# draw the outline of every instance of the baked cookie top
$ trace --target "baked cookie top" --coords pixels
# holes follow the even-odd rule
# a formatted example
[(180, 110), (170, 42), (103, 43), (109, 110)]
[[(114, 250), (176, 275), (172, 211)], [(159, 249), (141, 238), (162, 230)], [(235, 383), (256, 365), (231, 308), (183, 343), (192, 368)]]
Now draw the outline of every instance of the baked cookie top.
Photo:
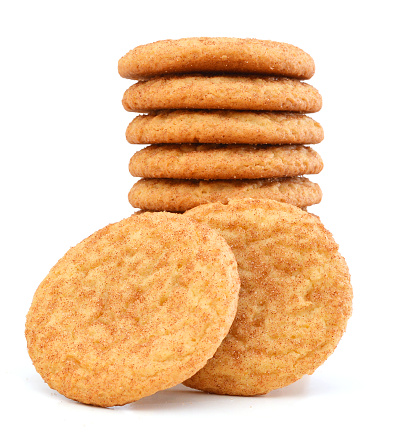
[(235, 320), (227, 336), (213, 357), (202, 370), (184, 383), (188, 386), (213, 393), (240, 395), (263, 394), (294, 382), (306, 374), (312, 374), (334, 350), (345, 330), (347, 321), (351, 314), (352, 291), (348, 269), (345, 261), (338, 251), (338, 246), (317, 217), (290, 205), (270, 200), (232, 200), (227, 204), (210, 204), (199, 206), (183, 214), (208, 225), (225, 237), (236, 257), (241, 281), (240, 297)]
[(126, 130), (126, 138), (131, 144), (168, 143), (192, 143), (241, 144), (316, 144), (323, 140), (324, 134), (321, 125), (308, 116), (296, 113), (218, 110), (163, 110), (144, 115), (140, 115), (134, 118)]
[(36, 291), (26, 322), (26, 335), (29, 354), (37, 370), (49, 385), (67, 397), (88, 404), (103, 406), (123, 405), (179, 383), (199, 370), (214, 353), (229, 329), (236, 311), (239, 286), (237, 267), (233, 254), (223, 238), (214, 231), (185, 217), (169, 213), (148, 213), (134, 216), (101, 229), (68, 251), (51, 270)]
[(266, 198), (295, 205), (302, 208), (319, 203), (322, 197), (322, 193), (318, 184), (314, 183), (303, 177), (295, 177), (291, 178), (281, 178), (246, 180), (213, 180), (209, 181), (147, 178), (139, 180), (131, 189), (128, 196), (129, 201), (132, 206), (143, 210), (183, 212), (199, 205), (214, 202), (226, 203), (235, 198), (253, 198), (257, 199)]
[(299, 48), (286, 43), (255, 39), (194, 37), (175, 40), (164, 40), (139, 46), (130, 51), (119, 60), (118, 67), (119, 74), (124, 78), (133, 79), (145, 79), (159, 75), (179, 73), (206, 72), (250, 73), (276, 75), (305, 79), (311, 78), (315, 70), (314, 62), (310, 55)]
[(323, 162), (319, 154), (310, 147), (298, 145), (267, 146), (259, 145), (226, 145), (204, 144), (168, 144), (166, 145), (152, 145), (138, 151), (130, 158), (129, 171), (133, 176), (151, 178), (208, 179), (249, 179), (294, 176), (306, 174), (317, 174), (323, 169)]
[(122, 102), (126, 111), (145, 112), (164, 109), (214, 109), (284, 111), (299, 112), (318, 112), (322, 106), (322, 98), (318, 91), (310, 85), (295, 79), (272, 77), (242, 76), (221, 76), (187, 75), (185, 76), (167, 76), (157, 77), (147, 81), (140, 81), (131, 86), (124, 94)]

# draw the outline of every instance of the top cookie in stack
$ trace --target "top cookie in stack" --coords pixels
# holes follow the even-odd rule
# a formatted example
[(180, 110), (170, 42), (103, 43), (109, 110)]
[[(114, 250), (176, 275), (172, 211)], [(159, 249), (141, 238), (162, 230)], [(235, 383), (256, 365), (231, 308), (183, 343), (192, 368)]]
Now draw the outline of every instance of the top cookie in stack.
[(136, 117), (128, 126), (126, 136), (129, 143), (151, 145), (139, 151), (131, 158), (129, 168), (132, 175), (143, 178), (135, 184), (129, 194), (129, 200), (132, 206), (146, 210), (184, 211), (207, 202), (224, 202), (233, 197), (269, 198), (303, 207), (320, 202), (322, 194), (319, 186), (301, 175), (319, 173), (323, 167), (322, 159), (312, 148), (304, 145), (320, 143), (324, 137), (322, 127), (305, 113), (319, 112), (323, 103), (317, 89), (301, 80), (312, 78), (315, 69), (313, 59), (302, 50), (289, 44), (252, 39), (222, 38), (186, 38), (178, 40), (167, 40), (136, 47), (119, 60), (119, 72), (122, 77), (139, 80), (124, 93), (123, 106), (128, 111), (148, 113)]

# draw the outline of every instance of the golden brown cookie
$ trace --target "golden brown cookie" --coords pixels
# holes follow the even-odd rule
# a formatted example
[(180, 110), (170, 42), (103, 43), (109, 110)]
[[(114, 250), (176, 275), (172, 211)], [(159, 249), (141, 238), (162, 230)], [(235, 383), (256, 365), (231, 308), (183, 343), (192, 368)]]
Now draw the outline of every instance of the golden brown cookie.
[(151, 145), (135, 153), (131, 158), (129, 165), (129, 171), (133, 176), (149, 178), (208, 179), (250, 179), (295, 176), (306, 174), (318, 174), (324, 166), (322, 160), (318, 153), (308, 146), (294, 145), (273, 146), (255, 145), (175, 144), (168, 145)]
[(143, 115), (138, 115), (129, 125), (126, 132), (127, 141), (133, 144), (166, 143), (187, 143), (246, 144), (315, 144), (323, 141), (323, 130), (320, 124), (307, 116), (293, 113), (214, 110), (210, 111), (198, 110), (178, 110), (170, 111), (165, 110)]
[(214, 231), (183, 216), (169, 213), (148, 213), (136, 215), (98, 231), (68, 251), (52, 269), (36, 291), (26, 322), (26, 334), (29, 354), (37, 370), (49, 386), (69, 398), (88, 404), (103, 406), (123, 405), (177, 384), (200, 369), (214, 353), (229, 329), (234, 317), (237, 305), (239, 281), (235, 259), (226, 241)]
[(146, 79), (151, 77), (165, 74), (203, 72), (253, 73), (286, 76), (301, 79), (308, 79), (313, 76), (315, 69), (314, 61), (307, 53), (295, 46), (284, 43), (254, 39), (226, 38), (203, 38), (185, 38), (177, 40), (164, 40), (136, 47), (120, 59), (118, 65), (119, 74), (124, 78), (133, 79)]
[(290, 384), (306, 374), (312, 374), (333, 352), (346, 328), (347, 321), (351, 314), (352, 291), (348, 269), (345, 261), (338, 252), (338, 246), (318, 218), (291, 205), (268, 200), (232, 200), (228, 205), (218, 204), (207, 204), (188, 211), (185, 215), (208, 225), (225, 237), (236, 256), (241, 282), (239, 304), (235, 320), (227, 336), (213, 357), (202, 370), (185, 382), (187, 386), (213, 393), (237, 395), (248, 395), (263, 394)]
[(244, 76), (217, 76), (189, 75), (187, 76), (171, 76), (157, 77), (147, 81), (141, 81), (131, 86), (124, 94), (122, 102), (124, 107), (127, 111), (144, 112), (167, 109), (214, 109), (247, 110), (283, 111), (300, 112), (318, 112), (322, 106), (322, 98), (318, 91), (310, 85), (294, 79), (271, 77)]
[(210, 181), (163, 179), (141, 179), (133, 186), (129, 193), (129, 201), (132, 206), (144, 210), (182, 212), (202, 204), (213, 202), (227, 203), (232, 198), (266, 198), (289, 203), (300, 207), (304, 207), (319, 203), (322, 197), (322, 193), (318, 184), (314, 183), (303, 177), (295, 177), (293, 178), (261, 179), (255, 180), (214, 180)]

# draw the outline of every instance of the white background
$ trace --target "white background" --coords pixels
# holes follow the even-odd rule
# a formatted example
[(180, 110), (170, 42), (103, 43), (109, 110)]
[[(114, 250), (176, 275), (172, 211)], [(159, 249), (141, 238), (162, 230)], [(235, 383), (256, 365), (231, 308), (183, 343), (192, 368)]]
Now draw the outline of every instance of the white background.
[[(394, 156), (394, 38), (391, 1), (224, 1), (63, 1), (4, 1), (0, 2), (1, 62), (1, 260), (1, 430), (10, 430), (6, 436), (18, 436), (20, 432), (34, 436), (161, 436), (246, 436), (249, 432), (263, 436), (356, 436), (363, 432), (382, 437), (395, 436), (390, 414), (394, 409), (393, 315), (394, 311), (394, 180), (392, 176)], [(323, 95), (324, 108), (313, 117), (324, 126), (325, 140), (315, 147), (326, 164), (323, 173), (310, 178), (321, 185), (324, 196), (321, 204), (309, 210), (318, 214), (337, 240), (350, 268), (354, 290), (354, 313), (337, 351), (311, 376), (266, 396), (247, 398), (208, 395), (179, 386), (121, 408), (102, 409), (77, 404), (50, 390), (35, 371), (26, 351), (24, 324), (34, 291), (56, 261), (71, 247), (96, 230), (133, 213), (126, 196), (134, 181), (128, 172), (128, 159), (139, 147), (127, 144), (123, 133), (134, 115), (123, 110), (121, 96), (131, 82), (117, 76), (117, 60), (133, 47), (161, 39), (189, 36), (217, 36), (250, 37), (286, 42), (299, 46), (314, 57), (316, 64), (316, 74), (310, 81)]]

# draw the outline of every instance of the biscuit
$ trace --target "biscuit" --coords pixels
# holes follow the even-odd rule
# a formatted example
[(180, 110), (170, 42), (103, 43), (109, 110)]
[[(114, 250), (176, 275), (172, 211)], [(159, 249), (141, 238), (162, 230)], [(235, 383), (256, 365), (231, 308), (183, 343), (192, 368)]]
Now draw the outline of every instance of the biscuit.
[(322, 193), (318, 184), (314, 183), (303, 177), (288, 178), (247, 180), (215, 180), (209, 181), (162, 179), (141, 179), (133, 186), (129, 193), (129, 201), (132, 206), (143, 210), (183, 212), (199, 205), (214, 202), (226, 203), (233, 198), (267, 198), (289, 203), (300, 207), (304, 207), (319, 203), (322, 197)]
[(127, 111), (142, 112), (167, 109), (214, 109), (247, 110), (284, 111), (299, 112), (318, 112), (322, 106), (322, 98), (318, 91), (310, 85), (294, 79), (272, 77), (240, 76), (211, 76), (195, 75), (193, 76), (181, 76), (159, 77), (146, 81), (141, 81), (131, 86), (124, 94), (122, 104)]
[(170, 111), (164, 110), (144, 115), (140, 115), (133, 119), (127, 128), (126, 135), (128, 142), (135, 144), (164, 143), (210, 143), (225, 144), (229, 143), (240, 144), (315, 144), (323, 141), (323, 130), (320, 124), (306, 115), (292, 113), (213, 110), (209, 111), (199, 110), (178, 110)]
[(291, 205), (268, 200), (232, 200), (228, 205), (218, 204), (207, 204), (188, 211), (184, 215), (209, 225), (226, 239), (235, 254), (240, 274), (241, 286), (237, 314), (229, 333), (213, 357), (202, 370), (185, 382), (186, 386), (214, 393), (236, 395), (249, 395), (264, 394), (292, 383), (306, 374), (312, 374), (335, 349), (345, 329), (352, 307), (352, 291), (348, 269), (345, 261), (338, 252), (338, 246), (318, 218)]
[(278, 75), (302, 79), (308, 79), (313, 76), (315, 69), (314, 61), (307, 53), (295, 46), (284, 43), (254, 39), (226, 38), (198, 38), (194, 37), (175, 40), (164, 40), (136, 47), (120, 59), (118, 65), (119, 74), (125, 78), (138, 80), (166, 74), (201, 72), (215, 72), (268, 74), (274, 76)]
[(129, 171), (133, 176), (149, 178), (207, 179), (252, 179), (294, 176), (306, 174), (317, 174), (323, 169), (323, 162), (319, 154), (310, 147), (297, 145), (272, 146), (252, 145), (175, 144), (167, 145), (151, 145), (135, 153), (131, 158), (129, 165)]
[(237, 308), (239, 280), (235, 259), (226, 241), (214, 231), (183, 216), (169, 213), (146, 213), (136, 215), (98, 231), (71, 249), (52, 269), (36, 291), (26, 322), (26, 335), (29, 354), (37, 370), (49, 386), (69, 398), (88, 404), (103, 406), (123, 405), (179, 383), (199, 370), (214, 353), (229, 329)]

